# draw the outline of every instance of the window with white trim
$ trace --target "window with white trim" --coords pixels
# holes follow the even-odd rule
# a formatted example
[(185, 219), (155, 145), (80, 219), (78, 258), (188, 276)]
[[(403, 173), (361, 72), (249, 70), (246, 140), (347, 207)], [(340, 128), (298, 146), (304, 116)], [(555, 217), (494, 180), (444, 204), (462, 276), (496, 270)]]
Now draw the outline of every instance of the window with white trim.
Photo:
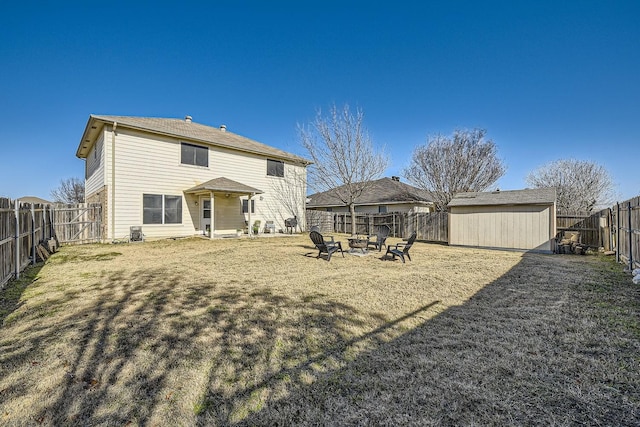
[[(248, 213), (248, 199), (243, 199), (242, 202), (242, 213)], [(255, 200), (252, 199), (251, 202), (251, 212), (252, 214), (255, 213)]]
[(182, 224), (182, 196), (149, 194), (143, 194), (143, 224)]

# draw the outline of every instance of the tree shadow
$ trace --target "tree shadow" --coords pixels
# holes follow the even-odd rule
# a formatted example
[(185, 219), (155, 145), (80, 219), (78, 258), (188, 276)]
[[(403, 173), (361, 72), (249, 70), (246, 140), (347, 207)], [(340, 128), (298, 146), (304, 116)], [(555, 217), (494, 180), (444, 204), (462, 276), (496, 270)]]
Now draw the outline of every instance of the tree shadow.
[[(54, 354), (54, 369), (63, 367), (64, 375), (45, 386), (52, 399), (23, 422), (53, 425), (147, 425), (163, 420), (189, 425), (462, 424), (564, 424), (579, 423), (630, 424), (639, 415), (637, 401), (609, 390), (622, 388), (619, 382), (598, 383), (595, 377), (608, 373), (597, 365), (611, 355), (611, 342), (599, 342), (595, 325), (577, 320), (590, 315), (574, 300), (570, 285), (558, 280), (579, 271), (565, 258), (525, 254), (519, 264), (460, 306), (452, 307), (408, 330), (408, 325), (414, 325), (439, 301), (430, 301), (395, 320), (367, 313), (313, 292), (301, 298), (287, 297), (244, 280), (221, 285), (213, 274), (207, 283), (190, 282), (181, 275), (164, 268), (142, 269), (130, 274), (109, 272), (91, 279), (92, 299), (52, 324), (38, 322), (21, 341), (3, 346), (3, 364), (37, 363), (43, 351)], [(34, 385), (22, 377), (0, 393), (0, 403), (32, 392)], [(84, 296), (69, 290), (48, 303), (60, 310)], [(639, 372), (625, 372), (637, 386)], [(633, 366), (632, 360), (615, 360)], [(637, 397), (637, 388), (629, 390)]]
[[(84, 424), (144, 425), (176, 410), (185, 424), (231, 424), (256, 410), (256, 405), (266, 404), (292, 387), (302, 387), (307, 378), (340, 366), (363, 348), (383, 343), (396, 325), (435, 304), (431, 303), (390, 323), (381, 316), (373, 316), (380, 327), (354, 339), (353, 329), (368, 330), (372, 316), (318, 294), (297, 298), (286, 297), (240, 280), (234, 285), (219, 286), (216, 282), (184, 284), (184, 277), (160, 267), (128, 274), (109, 272), (95, 278), (89, 286), (93, 295), (82, 307), (60, 317), (54, 324), (36, 321), (22, 341), (5, 346), (7, 363), (21, 364), (44, 359), (43, 350), (56, 360), (55, 365), (44, 369), (63, 370), (64, 376), (46, 385), (52, 400), (31, 416), (27, 422), (55, 425)], [(33, 378), (21, 378), (0, 394), (0, 404), (7, 399), (26, 398), (33, 388)], [(61, 311), (84, 296), (70, 290), (47, 298), (47, 308)], [(180, 376), (186, 373), (193, 376), (193, 366), (200, 366), (191, 383)], [(185, 412), (184, 402), (191, 400), (194, 407)]]
[(23, 303), (21, 300), (22, 295), (26, 288), (35, 283), (38, 279), (38, 275), (44, 264), (43, 262), (27, 267), (21, 274), (19, 279), (9, 281), (4, 287), (0, 289), (0, 330), (4, 323), (5, 319), (20, 307)]
[[(388, 343), (383, 340), (340, 368), (317, 374), (317, 380), (307, 385), (297, 384), (286, 397), (274, 399), (262, 408), (248, 415), (238, 425), (597, 425), (637, 425), (640, 418), (640, 372), (633, 349), (639, 346), (638, 337), (631, 341), (606, 339), (607, 331), (616, 336), (618, 327), (599, 317), (597, 303), (603, 303), (602, 285), (607, 276), (588, 267), (590, 260), (577, 261), (542, 255), (524, 254), (520, 263), (461, 305), (452, 307)], [(580, 283), (571, 281), (577, 272), (582, 275)], [(584, 291), (585, 284), (594, 290)]]

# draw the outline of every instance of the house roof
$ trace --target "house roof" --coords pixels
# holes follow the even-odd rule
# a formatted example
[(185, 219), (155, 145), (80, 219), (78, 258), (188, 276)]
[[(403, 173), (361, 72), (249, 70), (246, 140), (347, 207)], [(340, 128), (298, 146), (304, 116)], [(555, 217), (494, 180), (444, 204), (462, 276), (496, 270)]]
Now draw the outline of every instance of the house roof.
[(116, 122), (118, 127), (124, 127), (189, 140), (266, 156), (298, 163), (311, 164), (309, 160), (228, 131), (224, 126), (218, 128), (205, 125), (184, 119), (99, 115), (90, 115), (88, 122), (77, 150), (76, 156), (80, 158), (86, 158), (93, 142), (104, 124), (111, 124)]
[[(430, 204), (434, 202), (429, 192), (420, 189), (391, 178), (386, 177), (369, 183), (370, 186), (365, 193), (360, 196), (356, 202), (357, 205), (370, 205), (383, 204), (406, 203), (408, 202)], [(318, 193), (307, 196), (310, 200), (306, 207), (325, 207), (342, 206), (345, 204), (335, 195), (344, 185), (335, 189)]]
[(193, 187), (184, 191), (186, 193), (196, 193), (210, 191), (239, 194), (262, 194), (263, 191), (232, 180), (224, 177), (219, 177)]
[(18, 199), (19, 201), (23, 203), (38, 204), (52, 204), (52, 202), (41, 198), (36, 196), (23, 196)]
[(478, 206), (501, 205), (515, 205), (538, 204), (553, 204), (556, 200), (556, 192), (554, 188), (542, 188), (538, 189), (532, 189), (488, 192), (471, 192), (457, 193), (449, 203), (448, 207), (463, 206)]

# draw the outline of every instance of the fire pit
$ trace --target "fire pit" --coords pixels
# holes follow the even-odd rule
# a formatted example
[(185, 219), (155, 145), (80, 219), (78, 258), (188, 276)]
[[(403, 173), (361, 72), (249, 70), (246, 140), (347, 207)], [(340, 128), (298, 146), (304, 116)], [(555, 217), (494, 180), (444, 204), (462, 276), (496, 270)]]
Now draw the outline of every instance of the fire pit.
[(348, 252), (352, 254), (356, 253), (357, 255), (356, 249), (360, 249), (360, 250), (362, 254), (366, 254), (369, 241), (369, 239), (365, 237), (361, 237), (358, 236), (351, 238), (348, 239), (349, 243), (350, 251)]

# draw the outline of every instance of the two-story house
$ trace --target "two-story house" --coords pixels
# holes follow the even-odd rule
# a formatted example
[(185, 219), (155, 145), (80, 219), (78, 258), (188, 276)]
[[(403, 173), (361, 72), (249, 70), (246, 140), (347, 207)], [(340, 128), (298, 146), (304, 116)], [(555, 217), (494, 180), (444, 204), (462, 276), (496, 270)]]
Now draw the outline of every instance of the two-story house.
[(111, 241), (128, 237), (131, 226), (142, 226), (144, 235), (149, 238), (180, 237), (203, 234), (211, 237), (232, 234), (259, 220), (263, 228), (267, 221), (273, 221), (276, 230), (284, 228), (284, 219), (295, 216), (304, 218), (306, 187), (306, 167), (311, 163), (303, 158), (228, 131), (225, 126), (213, 127), (197, 123), (188, 116), (183, 119), (90, 115), (75, 156), (85, 160), (85, 186), (86, 202), (100, 202), (103, 207), (103, 241)]

